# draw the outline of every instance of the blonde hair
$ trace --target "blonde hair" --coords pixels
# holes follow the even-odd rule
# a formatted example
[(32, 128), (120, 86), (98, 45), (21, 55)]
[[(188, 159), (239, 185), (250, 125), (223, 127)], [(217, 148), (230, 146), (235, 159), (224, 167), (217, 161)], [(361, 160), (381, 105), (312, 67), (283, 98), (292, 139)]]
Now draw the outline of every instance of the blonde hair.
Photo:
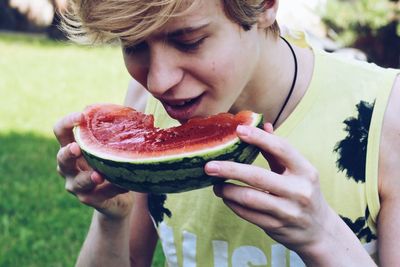
[[(78, 43), (87, 44), (95, 44), (112, 43), (118, 41), (128, 45), (136, 44), (144, 39), (167, 23), (170, 18), (182, 15), (196, 4), (197, 0), (151, 0), (147, 1), (141, 0), (70, 0), (70, 5), (67, 11), (63, 16), (62, 28), (70, 39)], [(228, 18), (242, 26), (246, 30), (256, 23), (258, 14), (265, 10), (270, 2), (274, 3), (275, 0), (223, 0), (224, 9)], [(276, 22), (267, 30), (279, 35), (279, 28)]]
[[(249, 30), (257, 21), (258, 16), (268, 8), (274, 4), (276, 0), (223, 0), (225, 11), (226, 15), (233, 21), (237, 23), (242, 26), (245, 30)], [(280, 30), (277, 22), (275, 21), (267, 30), (267, 32), (272, 32), (275, 36), (279, 36)]]

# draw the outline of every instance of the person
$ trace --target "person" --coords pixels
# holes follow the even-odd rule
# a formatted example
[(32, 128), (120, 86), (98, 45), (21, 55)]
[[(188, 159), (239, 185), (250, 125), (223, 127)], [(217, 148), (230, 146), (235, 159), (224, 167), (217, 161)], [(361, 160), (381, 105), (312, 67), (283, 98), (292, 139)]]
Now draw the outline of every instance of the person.
[(56, 40), (64, 40), (65, 38), (64, 33), (59, 29), (60, 15), (66, 11), (67, 7), (67, 0), (39, 0), (35, 1), (23, 0), (7, 0), (0, 2), (0, 30), (6, 30), (19, 31), (37, 33), (46, 33), (49, 38)]
[(58, 171), (65, 180), (66, 190), (76, 196), (79, 201), (94, 208), (92, 222), (77, 261), (77, 266), (150, 266), (156, 244), (160, 239), (168, 266), (377, 266), (400, 266), (400, 258), (397, 248), (400, 232), (397, 226), (400, 221), (400, 137), (400, 121), (396, 118), (400, 111), (400, 85), (399, 70), (381, 68), (375, 65), (342, 58), (308, 46), (300, 35), (281, 37), (277, 20), (278, 0), (233, 0), (229, 1), (211, 0), (87, 1), (73, 0), (74, 13), (65, 25), (72, 38), (80, 42), (99, 43), (120, 42), (127, 71), (135, 80), (127, 94), (126, 105), (135, 106), (137, 93), (144, 89), (149, 93), (145, 112), (154, 113), (157, 126), (167, 127), (177, 122), (182, 123), (195, 116), (206, 116), (222, 112), (234, 113), (245, 109), (264, 114), (265, 122), (263, 129), (242, 126), (237, 128), (237, 134), (244, 141), (259, 147), (261, 154), (252, 165), (220, 161), (207, 162), (205, 172), (226, 182), (211, 187), (165, 196), (164, 214), (159, 222), (149, 210), (153, 198), (147, 194), (128, 191), (111, 184), (100, 174), (89, 167), (73, 137), (72, 128), (84, 119), (81, 112), (69, 114), (55, 123), (54, 132), (61, 146), (57, 155)]

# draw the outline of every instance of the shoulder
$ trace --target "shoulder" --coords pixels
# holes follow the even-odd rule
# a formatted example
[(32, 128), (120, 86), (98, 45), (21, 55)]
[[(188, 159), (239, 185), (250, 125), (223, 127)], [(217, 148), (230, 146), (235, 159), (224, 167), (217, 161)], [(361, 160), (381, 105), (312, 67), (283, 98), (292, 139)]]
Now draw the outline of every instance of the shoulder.
[[(395, 190), (395, 194), (397, 195), (400, 189), (400, 121), (399, 117), (400, 111), (400, 75), (398, 75), (395, 80), (384, 117), (380, 151), (379, 177), (380, 175), (379, 184), (379, 189), (380, 195), (383, 201), (393, 193), (392, 190)], [(394, 188), (395, 184), (398, 187)]]
[(127, 91), (124, 102), (124, 105), (135, 108), (135, 109), (139, 111), (144, 112), (148, 97), (148, 93), (144, 87), (139, 83), (136, 81), (132, 79), (129, 83)]
[(378, 218), (379, 248), (379, 256), (382, 266), (390, 264), (399, 266), (400, 262), (400, 256), (396, 249), (398, 241), (400, 237), (400, 229), (398, 226), (400, 222), (400, 132), (400, 121), (399, 117), (400, 111), (400, 76), (397, 76), (388, 103), (383, 123), (381, 143), (379, 159), (379, 194), (381, 206)]

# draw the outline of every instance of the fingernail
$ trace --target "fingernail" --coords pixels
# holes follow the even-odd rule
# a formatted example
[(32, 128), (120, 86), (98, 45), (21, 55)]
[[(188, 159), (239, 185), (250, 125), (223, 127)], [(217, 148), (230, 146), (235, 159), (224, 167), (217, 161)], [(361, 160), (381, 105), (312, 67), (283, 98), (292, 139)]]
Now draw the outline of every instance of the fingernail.
[(273, 125), (270, 123), (268, 122), (264, 124), (264, 129), (267, 133), (271, 133), (271, 135), (274, 131)]
[(97, 184), (97, 178), (94, 172), (92, 174), (91, 172), (90, 178), (93, 183)]
[(220, 168), (218, 164), (214, 162), (208, 162), (206, 166), (206, 170), (207, 174), (212, 175), (217, 175), (220, 169)]
[(90, 177), (93, 183), (97, 184), (101, 184), (103, 181), (102, 177), (96, 172), (93, 172)]
[(238, 125), (237, 129), (237, 133), (242, 136), (247, 136), (249, 132), (248, 128), (247, 127), (242, 125)]
[(79, 146), (75, 143), (71, 143), (69, 147), (69, 148), (71, 152), (74, 156), (79, 156), (80, 152)]

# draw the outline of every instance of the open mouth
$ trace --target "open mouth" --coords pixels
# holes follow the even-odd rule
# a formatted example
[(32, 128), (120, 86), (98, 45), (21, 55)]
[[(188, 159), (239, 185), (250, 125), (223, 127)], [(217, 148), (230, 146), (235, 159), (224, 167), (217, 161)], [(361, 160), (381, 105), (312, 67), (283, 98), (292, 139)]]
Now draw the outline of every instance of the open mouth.
[(184, 108), (194, 103), (199, 97), (195, 97), (197, 98), (193, 98), (188, 100), (183, 100), (176, 102), (170, 102), (166, 104), (169, 105), (175, 108)]
[(168, 114), (173, 118), (181, 121), (186, 120), (193, 116), (196, 110), (199, 105), (204, 94), (202, 94), (194, 98), (182, 100), (166, 100), (162, 101), (164, 107)]

